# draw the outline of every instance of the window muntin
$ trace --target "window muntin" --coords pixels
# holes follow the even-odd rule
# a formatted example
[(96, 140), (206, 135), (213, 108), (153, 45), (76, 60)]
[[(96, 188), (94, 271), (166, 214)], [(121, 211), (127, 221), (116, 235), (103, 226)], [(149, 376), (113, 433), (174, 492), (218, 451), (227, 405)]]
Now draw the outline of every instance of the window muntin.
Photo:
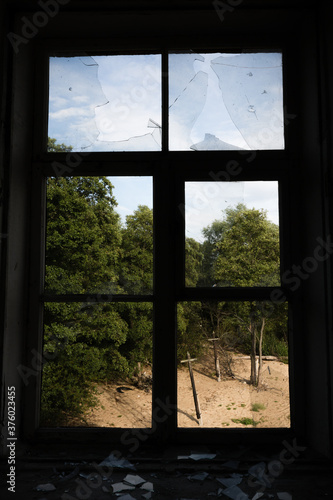
[[(173, 326), (172, 324), (170, 312), (171, 312), (171, 309), (167, 307), (165, 308), (161, 307), (161, 299), (160, 292), (155, 291), (156, 295), (153, 295), (152, 299), (157, 306), (156, 310), (158, 314), (155, 318), (155, 341), (157, 346), (162, 343), (157, 339), (158, 336), (164, 336), (165, 334), (172, 335)], [(158, 164), (154, 164), (150, 170), (153, 174), (154, 180), (154, 186), (158, 186), (157, 192), (157, 196), (163, 198), (167, 211), (169, 208), (169, 213), (172, 214), (173, 207), (169, 202), (169, 191), (167, 194), (162, 190), (163, 184), (159, 178), (159, 174), (158, 170), (159, 166)], [(95, 172), (98, 176), (100, 170), (108, 173), (105, 175), (112, 175), (116, 172), (119, 172), (120, 163), (114, 163), (115, 167), (114, 169), (111, 162), (107, 162), (107, 169), (102, 163), (96, 164), (96, 168)], [(134, 162), (132, 166), (127, 171), (133, 173), (134, 171), (140, 175), (140, 173), (146, 173), (146, 164), (142, 169), (142, 165), (140, 155), (131, 155)], [(155, 347), (155, 361), (162, 367), (169, 369), (168, 362), (166, 363), (162, 358), (162, 356)], [(163, 281), (163, 287), (170, 292), (171, 290), (171, 295), (175, 298), (175, 290), (172, 290), (170, 283), (172, 282), (167, 280)], [(188, 156), (182, 156), (183, 160), (183, 165), (187, 168), (191, 166), (191, 158)], [(89, 165), (89, 159), (90, 161), (89, 155), (87, 156), (82, 155), (83, 160), (82, 162), (83, 172), (86, 165)], [(164, 112), (163, 126), (167, 128), (170, 116), (170, 115)], [(161, 386), (161, 382), (156, 382), (157, 391), (154, 393), (158, 396), (163, 393), (163, 388), (160, 392)], [(85, 302), (86, 304), (90, 300), (94, 300), (99, 299), (103, 300), (106, 298), (103, 296), (97, 297), (93, 295)], [(205, 290), (198, 290), (201, 295), (200, 301), (205, 299)], [(173, 398), (173, 391), (170, 385), (167, 387), (168, 392), (170, 390), (171, 398), (171, 400), (176, 401)], [(232, 155), (240, 154), (242, 152), (235, 149), (234, 152), (231, 148)], [(251, 162), (256, 159), (256, 154), (251, 152)], [(174, 215), (170, 215), (169, 220), (170, 218), (171, 225), (175, 221)], [(168, 332), (163, 327), (163, 323), (169, 324)], [(106, 149), (105, 151), (111, 153), (118, 150), (116, 149)], [(164, 147), (167, 151), (169, 145), (164, 141)], [(77, 169), (76, 174), (80, 175), (81, 171), (81, 167)], [(265, 174), (261, 175), (258, 177), (263, 179), (266, 177)], [(172, 167), (172, 158), (170, 155), (170, 159), (169, 163)], [(213, 168), (219, 168), (220, 164), (216, 164)], [(254, 110), (250, 109), (252, 110), (248, 110), (248, 113), (254, 113)], [(175, 183), (179, 182), (179, 178), (176, 179), (174, 176), (173, 179), (177, 182)], [(245, 178), (251, 178), (251, 172)], [(157, 266), (161, 271), (161, 263)], [(162, 133), (162, 127), (161, 125), (159, 132)], [(155, 221), (155, 228), (158, 223), (158, 221)], [(134, 148), (133, 152), (140, 150)], [(164, 312), (169, 313), (169, 318), (166, 313), (164, 316)], [(154, 408), (154, 403), (156, 407), (156, 405), (153, 400), (152, 404)], [(92, 156), (92, 162), (96, 157)], [(168, 163), (167, 157), (165, 157), (166, 163)], [(177, 427), (183, 427), (180, 423)], [(204, 161), (203, 165), (208, 166)], [(183, 294), (186, 296), (186, 289)], [(187, 150), (191, 153), (191, 148)], [(207, 178), (207, 174), (202, 177)], [(160, 311), (164, 311), (161, 316)], [(166, 295), (163, 291), (163, 297)], [(252, 298), (255, 295), (250, 294)], [(117, 301), (122, 300), (120, 297)], [(254, 178), (258, 178), (257, 174)], [(156, 276), (156, 280), (158, 280), (158, 276)], [(46, 300), (50, 300), (49, 296)], [(175, 349), (172, 348), (174, 354)], [(156, 370), (156, 362), (155, 364), (155, 372)], [(146, 150), (145, 147), (141, 150)], [(84, 149), (89, 152), (89, 149)], [(143, 300), (144, 298), (139, 299), (139, 303), (141, 299)], [(165, 86), (164, 88), (164, 95), (165, 93)], [(179, 176), (183, 179), (185, 177)], [(165, 98), (163, 102), (166, 102)], [(128, 152), (131, 149), (127, 149)], [(193, 157), (192, 153), (190, 157)], [(273, 178), (270, 175), (269, 178)], [(160, 285), (159, 287), (160, 291), (161, 289)], [(106, 154), (104, 157), (107, 158)], [(109, 158), (112, 159), (111, 155)], [(145, 298), (149, 301), (150, 299)], [(175, 152), (177, 149), (175, 147)], [(118, 149), (119, 151), (123, 149)], [(124, 170), (126, 171), (126, 166)], [(164, 258), (166, 255), (164, 253)], [(154, 127), (157, 124), (155, 123)], [(179, 186), (176, 187), (179, 189)], [(157, 376), (160, 378), (160, 375)], [(171, 145), (170, 148), (172, 150)], [(204, 148), (203, 154), (205, 150)], [(203, 171), (205, 170), (203, 167)], [(172, 192), (171, 195), (172, 200)], [(164, 302), (163, 298), (162, 302)], [(168, 359), (170, 360), (170, 356)], [(149, 124), (152, 125), (152, 123)], [(241, 156), (238, 157), (241, 158)], [(169, 352), (170, 355), (170, 349)], [(170, 133), (170, 128), (169, 131)], [(181, 169), (182, 171), (182, 166)], [(276, 178), (279, 176), (275, 177)], [(161, 216), (161, 211), (160, 214)], [(179, 251), (179, 246), (178, 249)], [(248, 299), (243, 299), (246, 300)], [(173, 340), (171, 343), (172, 344)], [(173, 218), (173, 222), (172, 221)]]
[[(119, 427), (152, 427), (152, 397), (153, 275), (153, 189), (151, 176), (77, 176), (73, 177), (48, 177), (46, 183), (47, 210), (46, 214), (45, 281), (43, 317), (43, 346), (46, 362), (43, 366), (41, 400), (41, 425), (49, 427), (58, 426)], [(136, 402), (137, 411), (133, 411), (133, 396)]]
[(161, 151), (162, 129), (168, 122), (169, 132), (169, 144), (165, 144), (165, 148), (171, 151), (232, 150), (284, 150), (284, 139), (282, 54), (277, 52), (229, 53), (170, 53), (168, 57), (168, 94), (169, 108), (162, 123), (161, 54), (154, 54), (60, 57), (50, 57), (48, 134), (60, 144), (64, 143), (72, 147), (74, 151), (96, 152), (137, 151)]

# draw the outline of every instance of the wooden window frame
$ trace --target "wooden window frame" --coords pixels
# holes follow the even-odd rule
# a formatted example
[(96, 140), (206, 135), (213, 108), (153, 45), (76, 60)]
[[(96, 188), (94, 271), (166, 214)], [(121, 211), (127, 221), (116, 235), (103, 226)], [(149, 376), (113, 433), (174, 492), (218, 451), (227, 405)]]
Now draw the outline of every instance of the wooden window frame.
[[(46, 177), (54, 175), (52, 161), (66, 162), (66, 154), (45, 152), (47, 133), (46, 123), (48, 100), (48, 56), (55, 55), (131, 53), (162, 53), (162, 152), (90, 153), (75, 169), (75, 176), (94, 175), (121, 175), (125, 176), (148, 175), (153, 177), (154, 239), (154, 295), (148, 299), (154, 303), (154, 331), (153, 414), (160, 406), (170, 404), (174, 409), (159, 423), (150, 439), (183, 442), (234, 442), (238, 440), (253, 442), (281, 441), (282, 436), (304, 435), (304, 394), (295, 392), (295, 387), (304, 378), (303, 353), (300, 347), (301, 334), (299, 325), (300, 309), (299, 299), (291, 296), (286, 288), (280, 287), (288, 296), (293, 324), (291, 330), (290, 345), (291, 415), (291, 429), (177, 429), (176, 318), (176, 304), (184, 300), (233, 300), (270, 299), (271, 289), (225, 289), (187, 288), (184, 284), (185, 240), (184, 221), (180, 208), (184, 203), (184, 186), (186, 181), (210, 181), (212, 171), (217, 175), (224, 171), (228, 162), (237, 159), (243, 171), (231, 180), (277, 180), (279, 185), (281, 248), (281, 273), (293, 262), (298, 251), (297, 240), (291, 229), (297, 218), (297, 213), (290, 222), (291, 191), (298, 173), (298, 129), (292, 124), (285, 127), (285, 149), (280, 151), (257, 151), (253, 161), (246, 161), (250, 158), (233, 151), (203, 151), (197, 152), (167, 151), (165, 146), (168, 142), (168, 125), (167, 58), (168, 52), (192, 50), (196, 52), (234, 50), (282, 51), (283, 55), (284, 103), (287, 114), (297, 112), (297, 67), (294, 62), (295, 52), (282, 36), (274, 41), (266, 34), (253, 36), (243, 36), (241, 45), (236, 36), (225, 38), (214, 35), (207, 41), (206, 37), (159, 38), (155, 43), (142, 37), (136, 39), (118, 38), (100, 40), (52, 39), (37, 45), (35, 84), (34, 146), (32, 164), (31, 246), (35, 249), (31, 254), (29, 296), (30, 324), (26, 350), (42, 352), (42, 324), (45, 227)], [(115, 439), (121, 439), (124, 429), (39, 429), (39, 412), (40, 376), (24, 390), (28, 410), (25, 422), (25, 434), (43, 439), (70, 439), (80, 433), (87, 437), (89, 433), (104, 439), (106, 434)], [(146, 296), (121, 296), (113, 300), (148, 301)], [(69, 297), (65, 296), (60, 299), (66, 301)]]

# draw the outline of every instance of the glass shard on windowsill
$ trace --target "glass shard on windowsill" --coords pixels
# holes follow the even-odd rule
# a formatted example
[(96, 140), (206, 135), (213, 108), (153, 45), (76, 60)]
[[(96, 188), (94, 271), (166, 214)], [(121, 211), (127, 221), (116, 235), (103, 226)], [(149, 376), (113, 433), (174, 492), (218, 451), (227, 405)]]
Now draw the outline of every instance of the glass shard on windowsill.
[(145, 483), (145, 479), (141, 478), (140, 476), (136, 475), (127, 474), (123, 481), (133, 486), (136, 486)]
[(107, 466), (115, 468), (127, 468), (135, 470), (135, 466), (127, 460), (124, 458), (117, 458), (115, 455), (111, 454), (109, 456), (102, 461), (99, 465), (103, 466)]
[(249, 500), (249, 499), (248, 495), (243, 492), (238, 486), (232, 486), (222, 490), (223, 495), (234, 500)]
[(216, 478), (218, 481), (226, 487), (236, 486), (242, 482), (243, 476), (239, 474), (233, 474), (232, 477), (228, 478)]
[(133, 486), (129, 485), (122, 482), (118, 482), (120, 483), (116, 483), (112, 484), (113, 492), (114, 493), (116, 493), (129, 490), (133, 490), (136, 488)]

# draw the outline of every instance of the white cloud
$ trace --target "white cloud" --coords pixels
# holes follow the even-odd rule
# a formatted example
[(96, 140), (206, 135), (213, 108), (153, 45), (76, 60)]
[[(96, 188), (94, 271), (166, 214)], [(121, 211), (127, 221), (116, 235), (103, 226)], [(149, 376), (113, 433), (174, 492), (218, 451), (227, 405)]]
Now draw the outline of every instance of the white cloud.
[(53, 120), (65, 120), (69, 118), (78, 117), (86, 117), (91, 116), (91, 110), (86, 108), (81, 108), (70, 107), (68, 108), (62, 109), (58, 111), (49, 113), (49, 117)]
[(219, 220), (223, 219), (223, 211), (230, 206), (234, 207), (239, 203), (243, 203), (249, 208), (262, 209), (267, 211), (267, 218), (278, 225), (278, 185), (277, 181), (255, 181), (233, 182), (211, 182), (186, 182), (185, 189), (186, 236), (196, 239), (198, 241), (203, 242), (202, 229), (208, 226), (215, 220)]

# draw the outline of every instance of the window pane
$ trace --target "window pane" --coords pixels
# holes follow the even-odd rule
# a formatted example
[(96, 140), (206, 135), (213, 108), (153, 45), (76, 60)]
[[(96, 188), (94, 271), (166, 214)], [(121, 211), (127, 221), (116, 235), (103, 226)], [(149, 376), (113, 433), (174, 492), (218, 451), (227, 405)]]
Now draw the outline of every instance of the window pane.
[[(287, 303), (262, 302), (182, 302), (178, 304), (178, 348), (177, 352), (178, 366), (178, 427), (245, 428), (290, 428), (289, 376), (288, 361), (288, 312)], [(190, 370), (191, 368), (194, 385), (191, 380)], [(188, 359), (192, 359), (190, 368)]]
[(50, 57), (49, 122), (48, 137), (72, 147), (76, 151), (153, 151), (161, 149), (161, 55), (121, 55), (117, 56), (69, 57)]
[(57, 294), (73, 293), (110, 294), (151, 294), (153, 285), (153, 221), (152, 198), (152, 177), (126, 177), (122, 178), (90, 177), (70, 177), (66, 178), (47, 178), (47, 224), (46, 249), (45, 292)]
[(44, 342), (41, 411), (41, 426), (47, 426), (134, 427), (151, 427), (152, 347), (152, 328), (153, 308), (151, 303), (105, 303), (95, 300), (89, 303), (47, 303), (44, 307)]
[(169, 54), (169, 120), (170, 150), (267, 150), (284, 148), (283, 98), (282, 71), (282, 55), (278, 53), (258, 53), (232, 54), (215, 53), (211, 54)]
[(232, 286), (278, 286), (280, 282), (280, 258), (278, 204), (278, 181), (215, 182), (185, 182), (185, 223), (186, 227), (185, 270), (185, 286)]

